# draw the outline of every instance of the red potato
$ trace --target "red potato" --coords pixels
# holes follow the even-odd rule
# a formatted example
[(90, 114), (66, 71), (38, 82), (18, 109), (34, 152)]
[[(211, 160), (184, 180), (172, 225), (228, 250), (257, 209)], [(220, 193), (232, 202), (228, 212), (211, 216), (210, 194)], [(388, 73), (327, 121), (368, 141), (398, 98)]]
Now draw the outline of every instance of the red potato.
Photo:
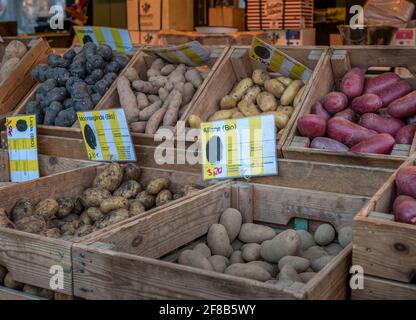
[(325, 150), (343, 152), (349, 151), (349, 148), (345, 145), (338, 141), (325, 137), (318, 137), (314, 139), (313, 140), (310, 146), (311, 148)]
[(352, 101), (352, 109), (356, 112), (360, 114), (371, 113), (378, 111), (383, 106), (383, 102), (380, 97), (374, 94), (365, 94), (361, 96), (356, 98)]
[(347, 107), (348, 103), (348, 99), (346, 95), (340, 92), (331, 92), (325, 96), (322, 103), (323, 106), (329, 114), (335, 114), (343, 110)]
[(376, 135), (377, 135), (377, 132), (370, 130), (352, 122), (340, 117), (336, 117), (331, 119), (327, 123), (327, 133), (329, 137), (342, 143), (350, 147), (355, 145)]
[(414, 125), (406, 125), (399, 130), (395, 136), (396, 142), (398, 144), (402, 144), (411, 145), (413, 142), (416, 131), (416, 126)]
[(349, 98), (351, 99), (359, 96), (363, 93), (365, 78), (365, 76), (362, 70), (358, 68), (354, 68), (345, 74), (341, 82), (340, 87), (341, 91)]
[(416, 224), (416, 200), (413, 198), (409, 196), (400, 196), (395, 199), (393, 206), (393, 211), (395, 218), (396, 221), (409, 224)]
[(383, 154), (390, 154), (395, 144), (395, 139), (389, 134), (383, 133), (374, 136), (370, 138), (359, 143), (351, 148), (352, 152), (362, 153)]
[(406, 166), (408, 167), (401, 168), (398, 172), (396, 178), (396, 185), (398, 193), (397, 194), (410, 196), (414, 198), (416, 197), (416, 166)]
[(319, 116), (326, 121), (330, 119), (331, 117), (329, 113), (325, 110), (320, 102), (316, 102), (315, 105), (313, 105), (311, 109), (311, 113)]
[(326, 121), (321, 118), (320, 116), (312, 114), (311, 114), (300, 117), (298, 121), (298, 129), (301, 135), (308, 138), (313, 139), (317, 137), (321, 137), (325, 135), (326, 127)]
[(405, 81), (401, 81), (396, 83), (395, 83), (378, 92), (377, 94), (381, 99), (383, 102), (383, 106), (387, 106), (394, 101), (406, 95), (412, 91), (410, 84)]
[(350, 108), (348, 108), (344, 110), (335, 114), (334, 117), (341, 117), (354, 123), (358, 121), (356, 113)]
[(368, 80), (367, 81), (364, 88), (364, 93), (371, 93), (376, 94), (382, 90), (400, 81), (400, 78), (396, 73), (392, 72), (387, 72), (375, 77)]
[(416, 91), (414, 91), (401, 98), (396, 100), (389, 104), (387, 110), (390, 115), (396, 118), (399, 118), (412, 117), (416, 115)]
[(391, 118), (391, 117), (388, 113), (386, 106), (385, 108), (381, 108), (376, 112), (380, 115), (384, 117), (386, 117)]
[(379, 133), (387, 133), (394, 137), (398, 133), (400, 129), (404, 127), (404, 123), (401, 120), (393, 118), (387, 118), (377, 114), (373, 113), (365, 113), (361, 118), (358, 124), (364, 127), (378, 132)]

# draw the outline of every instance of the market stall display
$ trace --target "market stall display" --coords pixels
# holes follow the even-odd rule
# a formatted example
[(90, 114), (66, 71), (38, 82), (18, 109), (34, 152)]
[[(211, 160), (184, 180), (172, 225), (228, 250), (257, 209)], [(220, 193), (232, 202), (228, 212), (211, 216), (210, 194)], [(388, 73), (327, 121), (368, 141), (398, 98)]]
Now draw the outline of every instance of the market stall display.
[(412, 109), (412, 88), (416, 88), (413, 78), (403, 79), (393, 72), (383, 73), (377, 76), (365, 77), (368, 69), (374, 67), (407, 68), (412, 75), (415, 71), (410, 57), (412, 49), (377, 47), (338, 47), (333, 49), (331, 55), (322, 63), (318, 79), (313, 84), (298, 116), (295, 124), (291, 129), (283, 151), (284, 157), (294, 159), (304, 159), (327, 162), (357, 164), (396, 168), (414, 152), (414, 131), (412, 118), (415, 113)]
[(414, 199), (415, 177), (415, 161), (413, 156), (394, 173), (377, 192), (366, 206), (364, 206), (354, 219), (353, 264), (362, 266), (366, 273), (364, 284), (366, 289), (354, 291), (352, 295), (352, 299), (416, 299), (416, 287), (414, 280), (415, 259), (414, 259), (416, 228)]

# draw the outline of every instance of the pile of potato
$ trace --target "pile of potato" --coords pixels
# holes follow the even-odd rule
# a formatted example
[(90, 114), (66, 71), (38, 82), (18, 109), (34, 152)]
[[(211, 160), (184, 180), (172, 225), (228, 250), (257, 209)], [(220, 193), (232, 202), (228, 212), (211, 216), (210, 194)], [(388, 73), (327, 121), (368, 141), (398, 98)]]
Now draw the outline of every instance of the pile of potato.
[(151, 68), (147, 70), (147, 79), (140, 79), (137, 71), (133, 68), (128, 68), (124, 76), (120, 76), (117, 82), (117, 87), (121, 105), (125, 112), (127, 120), (130, 125), (131, 132), (140, 133), (154, 134), (160, 126), (170, 127), (175, 126), (180, 117), (186, 112), (189, 104), (197, 91), (204, 81), (207, 74), (206, 72), (201, 72), (196, 68), (192, 67), (188, 67), (183, 64), (178, 65), (168, 64), (161, 59), (157, 59), (151, 64)]
[(247, 223), (242, 224), (242, 215), (237, 209), (229, 208), (222, 213), (218, 224), (213, 224), (209, 229), (206, 243), (198, 243), (192, 250), (187, 249), (179, 253), (178, 263), (193, 267), (261, 281), (275, 285), (279, 288), (300, 288), (309, 281), (352, 241), (352, 228), (346, 226), (338, 231), (338, 242), (336, 242), (336, 230), (329, 224), (323, 224), (319, 226), (313, 235), (307, 231), (301, 230), (296, 231), (291, 229), (278, 233), (273, 228), (259, 224)]
[(397, 196), (394, 201), (393, 206), (393, 212), (395, 217), (395, 221), (403, 223), (416, 225), (416, 166), (407, 166), (400, 169), (397, 174), (395, 182), (397, 192)]
[(36, 92), (35, 100), (28, 103), (26, 107), (26, 114), (36, 114), (38, 124), (50, 125), (70, 127), (77, 121), (77, 111), (89, 111), (93, 109), (105, 94), (117, 77), (118, 73), (128, 65), (129, 58), (114, 51), (107, 45), (97, 45), (89, 41), (82, 47), (73, 48), (67, 51), (62, 57), (51, 53), (48, 57), (48, 64), (41, 64), (35, 67), (32, 72), (32, 78), (41, 83)]
[(12, 275), (8, 271), (6, 268), (0, 265), (0, 285), (13, 290), (21, 291), (28, 294), (50, 300), (54, 298), (54, 294), (53, 291), (33, 286), (21, 283), (13, 279)]
[(310, 114), (298, 118), (298, 130), (301, 135), (311, 140), (310, 148), (342, 152), (350, 151), (359, 153), (390, 154), (396, 144), (412, 145), (416, 130), (416, 91), (412, 91), (411, 85), (393, 72), (388, 72), (367, 80), (363, 71), (358, 68), (352, 68), (342, 79), (339, 92), (331, 92), (313, 106)]
[(13, 40), (6, 46), (4, 54), (1, 62), (0, 69), (0, 85), (10, 76), (17, 67), (20, 60), (25, 55), (29, 48), (33, 46), (36, 42), (36, 40), (32, 40), (28, 45), (28, 47), (22, 42), (17, 40)]
[[(208, 121), (213, 121), (254, 116), (264, 114), (269, 114), (274, 115), (276, 122), (276, 126), (278, 130), (284, 129), (299, 103), (305, 87), (304, 81), (298, 80), (293, 80), (287, 77), (279, 76), (273, 79), (268, 72), (257, 68), (253, 73), (251, 78), (246, 78), (240, 81), (233, 89), (230, 93), (222, 98), (220, 104), (220, 110), (209, 117)], [(192, 115), (189, 119), (189, 125), (194, 128), (199, 128), (201, 121), (198, 116)]]
[(73, 237), (81, 237), (131, 217), (136, 216), (155, 207), (161, 206), (171, 201), (198, 191), (190, 185), (183, 186), (173, 183), (168, 178), (161, 178), (153, 179), (145, 186), (139, 182), (142, 170), (135, 164), (127, 164), (122, 167), (117, 163), (112, 163), (96, 176), (91, 187), (87, 189), (77, 198), (64, 197), (56, 199), (50, 198), (42, 200), (36, 204), (25, 198), (18, 200), (9, 215), (4, 209), (0, 209), (0, 227), (7, 227), (52, 238)]

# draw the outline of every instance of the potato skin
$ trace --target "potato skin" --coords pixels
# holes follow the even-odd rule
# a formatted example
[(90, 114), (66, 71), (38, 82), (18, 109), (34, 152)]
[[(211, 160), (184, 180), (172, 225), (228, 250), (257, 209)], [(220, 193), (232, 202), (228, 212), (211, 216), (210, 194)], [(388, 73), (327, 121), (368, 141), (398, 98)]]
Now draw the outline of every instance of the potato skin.
[(335, 237), (335, 229), (329, 224), (323, 224), (319, 226), (315, 232), (314, 237), (315, 242), (320, 246), (324, 246), (328, 245), (334, 241)]
[(416, 166), (406, 166), (406, 167), (399, 169), (398, 173), (397, 174), (395, 183), (397, 188), (398, 194), (402, 195), (406, 195), (411, 197), (416, 198)]
[(127, 181), (132, 180), (138, 181), (140, 179), (141, 175), (141, 171), (140, 167), (136, 164), (132, 163), (129, 163), (123, 166), (123, 181)]
[(359, 96), (363, 93), (365, 79), (364, 74), (362, 70), (358, 68), (354, 68), (345, 74), (341, 82), (340, 87), (342, 92), (349, 98), (354, 98)]
[(392, 72), (387, 72), (380, 75), (370, 79), (366, 81), (366, 83), (364, 89), (364, 93), (371, 93), (376, 94), (382, 90), (400, 81), (400, 78), (396, 73)]
[(365, 94), (356, 98), (352, 101), (352, 109), (356, 112), (360, 114), (371, 113), (377, 112), (379, 109), (383, 107), (383, 102), (380, 97), (374, 94)]
[(233, 208), (228, 208), (221, 215), (219, 223), (224, 226), (226, 230), (230, 240), (230, 242), (234, 241), (237, 237), (240, 231), (242, 223), (242, 217), (241, 213), (237, 210)]
[(348, 99), (346, 95), (340, 92), (331, 92), (325, 96), (322, 103), (323, 107), (325, 108), (328, 113), (332, 115), (339, 112), (343, 110), (347, 107), (348, 103)]
[(109, 198), (102, 201), (100, 207), (100, 211), (104, 214), (114, 210), (123, 209), (121, 208), (127, 209), (129, 204), (128, 205), (128, 200), (124, 197), (118, 196), (114, 196)]
[(213, 271), (214, 269), (209, 260), (205, 257), (199, 252), (192, 250), (185, 250), (180, 253), (178, 260), (178, 263), (184, 265), (205, 270)]
[(275, 237), (276, 236), (276, 232), (271, 228), (267, 226), (259, 225), (251, 223), (244, 223), (241, 227), (238, 237), (239, 240), (246, 243), (261, 243), (264, 241), (269, 240)]
[(161, 191), (164, 189), (168, 189), (170, 184), (170, 180), (166, 178), (156, 178), (158, 179), (151, 180), (148, 185), (146, 190), (149, 195), (156, 195)]
[(348, 108), (341, 111), (339, 112), (334, 115), (333, 117), (340, 117), (352, 122), (356, 123), (358, 121), (358, 117), (355, 112), (355, 111), (350, 108)]
[(142, 203), (138, 200), (134, 199), (136, 200), (131, 200), (129, 203), (129, 215), (130, 217), (139, 215), (145, 212), (146, 210), (146, 209)]
[(376, 131), (379, 133), (387, 133), (391, 135), (391, 136), (395, 136), (404, 125), (403, 121), (393, 118), (387, 118), (377, 114), (371, 113), (367, 113), (362, 115), (360, 120), (358, 124), (368, 129)]
[(84, 213), (82, 214), (85, 214), (90, 218), (92, 222), (95, 222), (99, 220), (103, 215), (103, 214), (99, 208), (93, 207), (89, 207), (91, 208), (86, 209)]
[(158, 193), (158, 194), (156, 197), (155, 204), (156, 202), (156, 207), (158, 207), (166, 204), (171, 201), (172, 201), (173, 197), (173, 196), (170, 190), (166, 189), (165, 189)]
[(314, 139), (313, 139), (310, 145), (310, 148), (318, 149), (323, 150), (334, 151), (341, 152), (345, 152), (349, 151), (349, 148), (345, 145), (340, 142), (330, 138), (324, 137), (318, 137)]
[(404, 144), (411, 145), (413, 142), (416, 131), (416, 126), (414, 125), (406, 125), (399, 130), (396, 135), (395, 138), (397, 144)]
[(15, 228), (18, 230), (30, 233), (37, 234), (41, 233), (42, 231), (46, 230), (46, 224), (42, 216), (30, 216), (22, 218), (15, 222)]
[(266, 261), (272, 263), (279, 263), (280, 259), (286, 256), (292, 256), (296, 254), (301, 245), (301, 239), (299, 235), (293, 230), (289, 229), (279, 234), (271, 240), (264, 241), (261, 245), (261, 257)]
[(398, 118), (412, 117), (412, 116), (416, 115), (416, 91), (413, 91), (405, 96), (396, 100), (389, 104), (387, 110), (389, 114), (393, 117)]
[(122, 209), (118, 209), (110, 212), (99, 219), (94, 225), (94, 227), (98, 229), (102, 229), (111, 225), (115, 224), (128, 218), (129, 218), (129, 211), (123, 208)]
[(317, 137), (323, 137), (325, 134), (326, 128), (326, 124), (325, 120), (321, 117), (317, 115), (311, 114), (300, 117), (298, 120), (298, 124), (297, 122), (299, 132), (302, 136), (307, 137), (311, 139), (313, 139)]
[(263, 268), (257, 265), (249, 264), (237, 263), (229, 266), (224, 272), (226, 274), (244, 278), (246, 278), (263, 282), (271, 279), (271, 275)]
[(88, 208), (91, 207), (100, 207), (102, 201), (111, 197), (111, 193), (106, 189), (102, 188), (89, 188), (84, 191), (81, 200), (84, 206)]
[(351, 148), (352, 152), (364, 153), (385, 154), (390, 154), (395, 144), (395, 139), (389, 134), (384, 133), (382, 134), (378, 134), (370, 138), (359, 143)]
[(404, 81), (400, 81), (398, 82), (393, 84), (378, 92), (377, 95), (381, 98), (383, 102), (383, 106), (387, 106), (394, 101), (403, 97), (410, 93), (412, 90), (412, 88), (408, 82)]
[(106, 189), (111, 192), (112, 192), (117, 189), (120, 185), (123, 179), (123, 173), (121, 168), (119, 164), (117, 163), (113, 163), (109, 165), (103, 170), (103, 171), (96, 176), (93, 182), (93, 187), (100, 187)]
[(59, 208), (59, 206), (58, 202), (54, 199), (47, 199), (40, 201), (36, 206), (35, 211), (35, 215), (39, 215), (45, 219), (53, 219), (58, 212)]
[(34, 212), (34, 207), (30, 200), (26, 198), (18, 199), (12, 211), (10, 216), (13, 222), (16, 222), (21, 219), (24, 218), (32, 216)]
[(75, 206), (75, 200), (71, 198), (66, 198), (62, 197), (57, 199), (57, 203), (59, 204), (59, 209), (56, 215), (59, 218), (63, 218), (69, 215), (73, 210)]
[(283, 93), (281, 97), (280, 103), (285, 106), (293, 105), (294, 100), (299, 91), (301, 90), (304, 85), (303, 81), (299, 80), (293, 80)]
[(327, 131), (328, 137), (338, 141), (350, 147), (351, 147), (359, 143), (376, 135), (376, 132), (365, 128), (359, 125), (347, 120), (343, 118), (336, 117), (331, 119), (327, 122)]
[(130, 180), (122, 183), (120, 187), (116, 190), (114, 191), (113, 195), (115, 196), (119, 196), (123, 197), (127, 199), (131, 199), (136, 197), (138, 193), (142, 191), (142, 189), (140, 183), (134, 180)]
[(320, 117), (325, 121), (329, 120), (331, 117), (331, 116), (322, 105), (320, 102), (316, 102), (315, 105), (313, 105), (311, 109), (311, 113), (316, 115)]
[(153, 195), (148, 194), (148, 192), (147, 191), (143, 191), (139, 193), (136, 198), (138, 200), (143, 204), (147, 211), (148, 210), (149, 210), (155, 206), (155, 196)]
[(404, 195), (397, 197), (394, 202), (393, 209), (393, 210), (395, 217), (395, 221), (396, 221), (409, 224), (416, 224), (416, 200), (413, 198), (409, 196), (402, 196)]
[(212, 224), (208, 231), (207, 238), (207, 242), (212, 254), (215, 255), (220, 255), (225, 257), (229, 257), (233, 251), (230, 242), (227, 232), (224, 226), (220, 224)]

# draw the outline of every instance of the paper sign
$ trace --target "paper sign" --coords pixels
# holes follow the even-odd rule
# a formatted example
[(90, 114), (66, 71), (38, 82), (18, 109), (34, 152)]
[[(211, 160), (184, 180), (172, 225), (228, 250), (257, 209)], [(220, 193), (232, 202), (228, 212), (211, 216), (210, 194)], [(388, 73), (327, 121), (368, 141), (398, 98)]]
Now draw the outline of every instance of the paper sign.
[(112, 49), (125, 54), (132, 50), (133, 46), (129, 31), (126, 29), (122, 29), (103, 27), (81, 26), (74, 26), (74, 30), (80, 41), (83, 46), (86, 42), (86, 37), (89, 37), (94, 43), (99, 44), (105, 44), (109, 45)]
[(266, 116), (261, 116), (237, 119), (218, 121), (201, 124), (203, 171), (203, 176), (205, 180), (216, 179), (235, 178), (255, 176), (277, 175), (275, 120), (273, 115)]
[(278, 72), (284, 76), (299, 80), (307, 81), (311, 78), (312, 74), (312, 70), (311, 70), (296, 60), (290, 57), (279, 50), (270, 45), (258, 38), (254, 38), (252, 44), (250, 51), (250, 58), (258, 62), (267, 66), (270, 71), (274, 72)]
[(186, 44), (177, 46), (167, 47), (160, 47), (146, 48), (143, 50), (147, 53), (155, 55), (159, 57), (168, 62), (176, 64), (184, 64), (188, 66), (193, 66), (193, 67), (206, 64), (209, 62), (210, 56), (210, 52), (205, 48), (197, 41), (193, 41)]
[(108, 110), (81, 112), (77, 113), (85, 144), (88, 154), (88, 159), (95, 161), (136, 161), (136, 156), (124, 111), (123, 109), (110, 109)]
[(21, 182), (33, 180), (39, 178), (39, 169), (37, 143), (36, 118), (35, 114), (24, 116), (8, 117), (6, 120), (6, 125), (8, 144), (9, 161), (11, 182)]

